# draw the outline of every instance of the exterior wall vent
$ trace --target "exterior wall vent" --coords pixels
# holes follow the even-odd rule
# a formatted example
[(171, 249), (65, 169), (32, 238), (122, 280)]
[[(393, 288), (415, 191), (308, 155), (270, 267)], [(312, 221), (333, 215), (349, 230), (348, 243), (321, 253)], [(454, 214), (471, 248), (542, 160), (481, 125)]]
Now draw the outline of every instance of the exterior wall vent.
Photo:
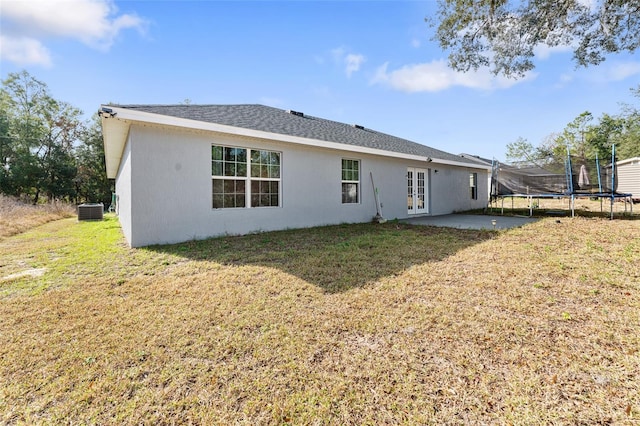
[(300, 117), (304, 117), (304, 113), (302, 112), (292, 110), (288, 110), (287, 112), (292, 115), (298, 116)]
[(364, 126), (356, 124), (354, 124), (353, 127), (357, 129), (364, 130), (365, 128)]
[(97, 203), (95, 204), (82, 204), (77, 207), (78, 215), (78, 221), (85, 220), (102, 220), (103, 218), (104, 205), (101, 203)]

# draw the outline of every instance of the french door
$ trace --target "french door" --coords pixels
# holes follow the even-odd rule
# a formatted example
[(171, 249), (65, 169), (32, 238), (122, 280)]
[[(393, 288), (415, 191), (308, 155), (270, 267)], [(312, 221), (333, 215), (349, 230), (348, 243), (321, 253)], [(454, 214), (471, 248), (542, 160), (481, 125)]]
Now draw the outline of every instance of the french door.
[(408, 214), (421, 214), (429, 212), (428, 205), (428, 172), (426, 169), (414, 168), (407, 168), (407, 202)]

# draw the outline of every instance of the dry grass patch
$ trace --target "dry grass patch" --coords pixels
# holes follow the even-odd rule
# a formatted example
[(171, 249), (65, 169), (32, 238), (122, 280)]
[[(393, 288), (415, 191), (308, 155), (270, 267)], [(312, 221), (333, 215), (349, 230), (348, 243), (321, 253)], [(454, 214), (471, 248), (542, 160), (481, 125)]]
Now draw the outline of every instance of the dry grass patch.
[(73, 207), (67, 204), (55, 203), (36, 205), (27, 204), (19, 201), (14, 198), (5, 196), (0, 193), (0, 239), (23, 232), (36, 226), (52, 221), (76, 215)]
[(496, 232), (413, 227), (395, 224), (340, 226), (235, 237), (132, 250), (124, 246), (114, 217), (101, 222), (58, 221), (0, 242), (1, 277), (24, 268), (47, 268), (41, 277), (26, 276), (0, 283), (0, 423), (249, 424), (631, 424), (640, 420), (640, 221), (611, 221), (599, 219), (546, 219), (519, 229)]

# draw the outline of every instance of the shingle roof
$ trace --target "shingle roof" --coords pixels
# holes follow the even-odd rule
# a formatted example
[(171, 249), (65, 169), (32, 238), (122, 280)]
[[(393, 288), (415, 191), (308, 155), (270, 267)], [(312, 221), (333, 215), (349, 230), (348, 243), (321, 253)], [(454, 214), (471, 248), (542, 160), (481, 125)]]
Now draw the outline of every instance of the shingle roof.
[(241, 105), (112, 105), (116, 107), (192, 120), (219, 124), (286, 135), (377, 149), (394, 152), (428, 157), (474, 165), (478, 163), (471, 160), (411, 141), (372, 130), (308, 115), (295, 115), (286, 110), (255, 104), (245, 104)]

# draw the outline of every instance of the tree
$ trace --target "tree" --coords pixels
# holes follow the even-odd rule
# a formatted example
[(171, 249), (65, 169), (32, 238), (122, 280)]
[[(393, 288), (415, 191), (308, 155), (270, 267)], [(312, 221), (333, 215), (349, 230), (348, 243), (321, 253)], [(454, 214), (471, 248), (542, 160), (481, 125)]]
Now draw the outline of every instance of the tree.
[(437, 28), (434, 38), (444, 50), (449, 50), (449, 64), (453, 69), (464, 72), (487, 65), (494, 74), (510, 77), (521, 77), (534, 68), (535, 49), (540, 46), (556, 47), (560, 46), (573, 48), (574, 60), (578, 66), (596, 65), (605, 60), (606, 55), (623, 51), (634, 52), (640, 45), (640, 2), (619, 0), (594, 0), (590, 2), (575, 0), (439, 0), (438, 14), (433, 18), (425, 18), (430, 25)]
[(50, 199), (57, 198), (75, 198), (75, 189), (72, 183), (76, 173), (73, 148), (83, 127), (80, 117), (81, 111), (67, 103), (58, 101), (52, 98), (46, 85), (24, 71), (18, 73), (11, 73), (3, 83), (2, 92), (2, 106), (5, 110), (7, 121), (7, 134), (2, 141), (8, 141), (6, 151), (9, 155), (4, 161), (3, 190), (14, 195), (26, 195), (32, 197), (35, 204), (43, 193)]
[(516, 166), (531, 165), (536, 164), (538, 156), (537, 149), (532, 144), (520, 136), (516, 141), (507, 144), (506, 149), (506, 161)]
[[(616, 140), (618, 156), (621, 159), (636, 157), (640, 157), (640, 110), (635, 106), (627, 104), (622, 104), (623, 112), (621, 117), (624, 121), (624, 130)], [(640, 84), (636, 88), (632, 88), (631, 91), (636, 98), (640, 99)]]
[(75, 151), (77, 162), (77, 175), (74, 181), (76, 186), (76, 191), (80, 201), (97, 202), (103, 202), (106, 206), (110, 205), (113, 188), (112, 180), (107, 179), (103, 140), (101, 124), (97, 113), (92, 118), (92, 122), (85, 130), (80, 139), (80, 144)]
[(593, 116), (590, 112), (585, 111), (568, 124), (565, 128), (562, 133), (555, 138), (555, 144), (551, 147), (554, 157), (559, 158), (567, 157), (567, 149), (571, 155), (577, 156), (583, 159), (594, 156), (590, 143), (592, 129), (588, 124), (593, 120)]
[(9, 99), (7, 95), (4, 91), (0, 91), (0, 193), (9, 193), (10, 189), (9, 182), (9, 162), (14, 155), (13, 150), (14, 146), (12, 138), (10, 121), (8, 116), (9, 112)]
[(610, 159), (612, 146), (614, 144), (619, 146), (622, 141), (623, 136), (627, 129), (626, 119), (622, 117), (616, 117), (605, 113), (603, 114), (598, 123), (589, 127), (588, 133), (589, 137), (588, 141), (591, 151), (597, 154), (600, 159)]

